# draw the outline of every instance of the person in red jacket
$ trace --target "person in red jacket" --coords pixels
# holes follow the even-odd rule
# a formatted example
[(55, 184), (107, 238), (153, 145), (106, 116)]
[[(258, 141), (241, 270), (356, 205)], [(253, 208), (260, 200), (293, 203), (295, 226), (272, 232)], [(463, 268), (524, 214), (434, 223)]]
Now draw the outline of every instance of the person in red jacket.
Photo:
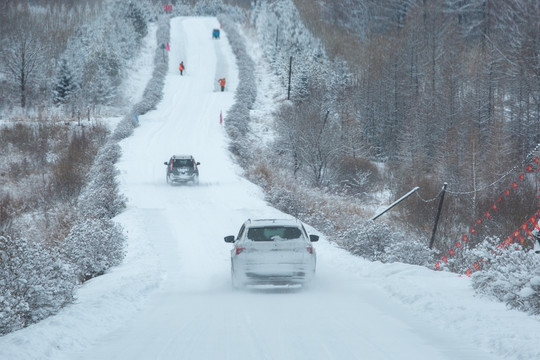
[(218, 80), (219, 83), (221, 87), (221, 91), (223, 92), (225, 87), (226, 79), (224, 78), (222, 78)]
[(183, 72), (185, 68), (183, 62), (184, 61), (181, 61), (179, 67), (180, 75), (183, 75)]

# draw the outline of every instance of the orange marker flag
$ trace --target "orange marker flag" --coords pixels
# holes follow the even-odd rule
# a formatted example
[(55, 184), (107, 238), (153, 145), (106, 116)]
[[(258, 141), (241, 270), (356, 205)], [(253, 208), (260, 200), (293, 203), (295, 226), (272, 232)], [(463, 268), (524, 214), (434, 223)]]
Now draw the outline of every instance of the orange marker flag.
[(515, 231), (513, 235), (522, 243), (523, 246), (524, 244), (524, 238), (525, 237), (521, 236), (519, 229)]
[(530, 237), (534, 238), (534, 237), (531, 230), (528, 228), (528, 224), (527, 222), (525, 223), (521, 226), (522, 229), (526, 231), (526, 232)]
[(540, 226), (538, 222), (534, 216), (530, 218), (529, 221), (536, 229), (540, 230)]

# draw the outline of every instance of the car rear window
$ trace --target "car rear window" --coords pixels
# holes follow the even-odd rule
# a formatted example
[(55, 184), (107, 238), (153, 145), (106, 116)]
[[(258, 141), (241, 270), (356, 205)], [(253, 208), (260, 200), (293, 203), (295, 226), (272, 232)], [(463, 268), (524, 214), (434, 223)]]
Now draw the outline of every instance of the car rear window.
[(249, 228), (247, 234), (247, 238), (253, 241), (280, 241), (296, 239), (300, 238), (303, 235), (300, 229), (296, 227), (273, 226), (271, 227), (257, 227)]
[(193, 165), (193, 163), (191, 159), (175, 159), (173, 163), (173, 167), (189, 167)]

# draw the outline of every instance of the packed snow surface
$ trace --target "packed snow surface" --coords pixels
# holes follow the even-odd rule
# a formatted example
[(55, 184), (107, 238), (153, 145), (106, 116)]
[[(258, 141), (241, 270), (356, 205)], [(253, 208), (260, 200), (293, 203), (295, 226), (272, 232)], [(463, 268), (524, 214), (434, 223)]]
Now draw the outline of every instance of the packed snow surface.
[[(140, 125), (130, 137), (121, 143), (123, 155), (118, 164), (122, 192), (128, 197), (128, 208), (114, 220), (122, 224), (129, 239), (127, 256), (124, 263), (103, 276), (87, 282), (78, 290), (76, 302), (54, 317), (0, 338), (0, 359), (250, 359), (414, 359), (540, 359), (540, 321), (521, 312), (506, 309), (504, 305), (474, 296), (469, 278), (408, 265), (372, 263), (351, 255), (322, 238), (315, 246), (318, 254), (317, 273), (311, 285), (304, 288), (258, 288), (233, 291), (230, 278), (230, 244), (224, 243), (223, 236), (236, 234), (246, 218), (287, 217), (265, 203), (261, 190), (241, 177), (241, 171), (228, 154), (226, 133), (219, 121), (233, 103), (239, 74), (224, 28), (220, 40), (212, 40), (211, 31), (219, 25), (215, 18), (173, 18), (171, 26), (169, 69), (162, 101), (156, 110), (139, 117)], [(165, 162), (174, 154), (192, 154), (200, 164), (200, 186), (170, 186), (165, 183)], [(218, 90), (217, 78), (227, 78), (225, 93)], [(177, 67), (181, 60), (187, 67), (182, 77)], [(258, 71), (258, 76), (270, 72)]]

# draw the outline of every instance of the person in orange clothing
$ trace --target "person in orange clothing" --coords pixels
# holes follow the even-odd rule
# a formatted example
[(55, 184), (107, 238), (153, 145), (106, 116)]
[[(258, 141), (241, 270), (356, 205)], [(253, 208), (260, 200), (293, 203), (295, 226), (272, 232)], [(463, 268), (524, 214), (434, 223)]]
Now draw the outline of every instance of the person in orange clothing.
[(183, 62), (184, 61), (181, 61), (179, 67), (180, 75), (183, 75), (183, 72), (185, 68)]
[(225, 87), (226, 79), (224, 78), (222, 78), (218, 80), (219, 83), (221, 87), (221, 91), (223, 92)]

